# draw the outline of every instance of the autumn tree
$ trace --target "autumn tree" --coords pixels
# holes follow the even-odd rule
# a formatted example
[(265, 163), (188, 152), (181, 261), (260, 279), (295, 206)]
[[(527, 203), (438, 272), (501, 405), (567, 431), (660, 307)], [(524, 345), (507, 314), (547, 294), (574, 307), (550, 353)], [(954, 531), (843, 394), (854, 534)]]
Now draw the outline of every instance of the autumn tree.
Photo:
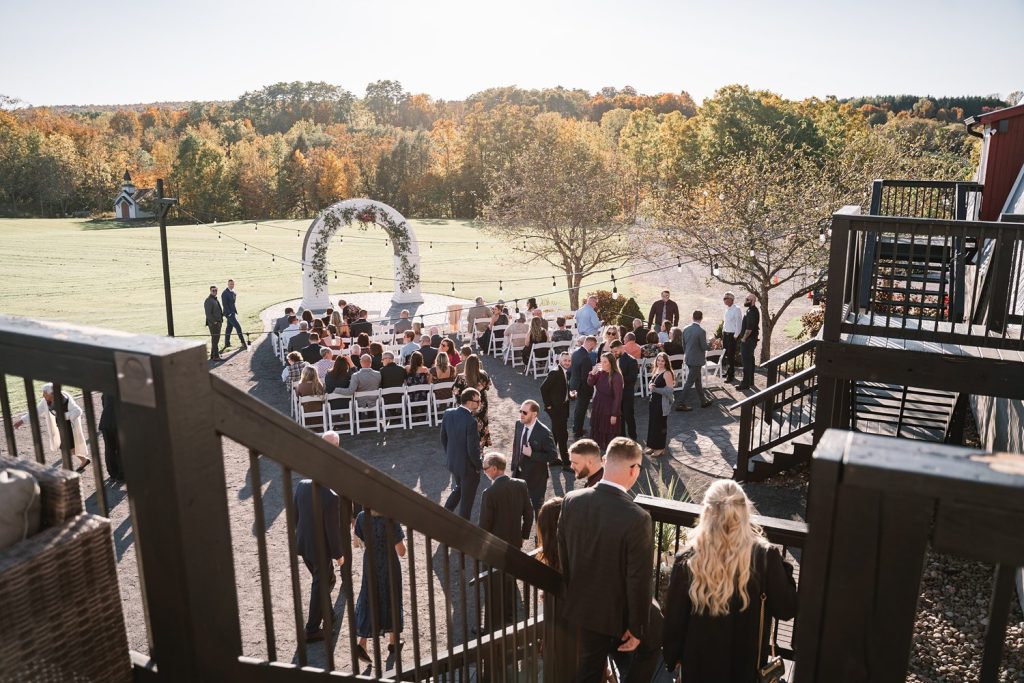
[(217, 143), (206, 138), (194, 131), (190, 131), (180, 141), (172, 174), (172, 182), (182, 207), (202, 220), (230, 220), (236, 213), (234, 188), (225, 152)]
[(564, 272), (571, 308), (578, 309), (581, 281), (594, 271), (634, 255), (637, 248), (626, 236), (627, 226), (616, 200), (618, 179), (613, 172), (610, 151), (604, 143), (604, 137), (593, 123), (564, 119), (552, 114), (538, 116), (535, 132), (512, 164), (507, 165), (494, 174), (491, 198), (485, 209), (486, 230), (496, 237), (510, 242), (526, 261), (541, 260)]
[(402, 105), (409, 96), (403, 89), (400, 82), (392, 80), (379, 80), (367, 85), (364, 101), (364, 106), (372, 113), (377, 124), (384, 125), (395, 125)]

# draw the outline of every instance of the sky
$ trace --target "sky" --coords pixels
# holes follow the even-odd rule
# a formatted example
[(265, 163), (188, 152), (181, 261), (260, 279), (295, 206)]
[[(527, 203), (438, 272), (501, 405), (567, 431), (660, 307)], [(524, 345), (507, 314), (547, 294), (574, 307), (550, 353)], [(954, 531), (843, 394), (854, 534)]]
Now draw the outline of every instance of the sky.
[(229, 99), (278, 81), (328, 81), (363, 96), (366, 84), (379, 79), (398, 79), (407, 91), (455, 101), (488, 87), (512, 85), (528, 88), (563, 86), (595, 91), (602, 87), (631, 85), (643, 93), (687, 91), (699, 101), (732, 82), (771, 90), (790, 98), (883, 94), (1004, 95), (1024, 87), (1024, 0), (989, 0), (980, 4), (953, 0), (727, 0), (513, 1), (473, 0), (285, 0), (140, 2), (54, 0), (44, 3), (0, 0), (0, 92), (34, 105), (100, 104)]

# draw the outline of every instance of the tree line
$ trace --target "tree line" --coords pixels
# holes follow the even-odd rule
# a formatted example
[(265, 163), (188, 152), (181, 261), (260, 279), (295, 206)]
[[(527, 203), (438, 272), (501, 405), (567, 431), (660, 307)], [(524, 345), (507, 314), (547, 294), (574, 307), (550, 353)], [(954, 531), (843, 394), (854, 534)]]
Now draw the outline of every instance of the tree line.
[[(277, 83), (243, 95), (233, 102), (107, 109), (16, 107), (13, 99), (0, 96), (0, 211), (9, 215), (53, 216), (109, 213), (126, 168), (141, 188), (162, 177), (193, 213), (210, 219), (307, 217), (340, 197), (369, 196), (385, 201), (409, 217), (478, 218), (492, 199), (495, 182), (527, 148), (545, 116), (565, 120), (596, 136), (614, 158), (614, 170), (626, 175), (616, 199), (622, 211), (634, 218), (648, 192), (687, 175), (693, 167), (685, 155), (687, 126), (705, 110), (712, 111), (726, 88), (699, 108), (686, 92), (645, 95), (630, 87), (602, 88), (599, 92), (562, 88), (532, 90), (513, 87), (490, 88), (457, 103), (406, 92), (398, 81), (383, 80), (368, 85), (362, 98), (336, 85), (319, 82)], [(936, 155), (945, 153), (947, 141), (961, 137), (955, 130), (929, 125), (914, 131)], [(886, 128), (914, 125), (885, 121)], [(850, 104), (850, 116), (865, 114)]]

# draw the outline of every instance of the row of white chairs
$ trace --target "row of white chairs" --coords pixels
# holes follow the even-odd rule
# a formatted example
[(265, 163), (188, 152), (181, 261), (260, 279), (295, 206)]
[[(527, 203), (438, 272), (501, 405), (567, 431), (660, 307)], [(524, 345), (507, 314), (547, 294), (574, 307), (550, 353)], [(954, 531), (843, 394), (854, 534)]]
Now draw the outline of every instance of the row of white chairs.
[[(411, 429), (418, 426), (438, 426), (446, 409), (454, 407), (456, 402), (452, 390), (454, 382), (439, 382), (431, 385), (405, 386), (357, 392), (350, 395), (335, 393), (329, 393), (324, 396), (308, 396), (300, 397), (293, 391), (292, 416), (301, 426), (317, 431), (333, 430), (346, 435), (386, 431), (393, 429)], [(311, 410), (306, 407), (319, 402), (323, 403), (320, 408)]]

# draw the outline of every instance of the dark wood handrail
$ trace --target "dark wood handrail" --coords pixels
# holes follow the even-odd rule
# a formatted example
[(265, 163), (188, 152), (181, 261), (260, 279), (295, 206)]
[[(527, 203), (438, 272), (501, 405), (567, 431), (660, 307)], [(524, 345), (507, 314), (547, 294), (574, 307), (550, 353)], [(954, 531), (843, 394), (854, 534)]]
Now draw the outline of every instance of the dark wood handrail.
[(793, 375), (778, 383), (768, 387), (729, 406), (728, 410), (734, 410), (748, 405), (752, 405), (763, 402), (787, 389), (813, 378), (817, 374), (817, 370), (816, 366), (812, 366)]
[(1024, 224), (990, 221), (975, 221), (859, 214), (855, 216), (844, 214), (849, 220), (852, 232), (876, 233), (892, 233), (897, 226), (909, 226), (897, 231), (908, 234), (914, 230), (921, 237), (927, 236), (929, 232), (939, 235), (949, 235), (957, 237), (995, 238), (998, 233), (1024, 231)]
[(983, 190), (984, 184), (967, 181), (950, 181), (934, 180), (912, 179), (879, 179), (883, 186), (888, 187), (930, 188), (951, 189), (958, 187), (964, 187), (970, 190)]
[(793, 348), (766, 361), (760, 365), (760, 368), (765, 369), (776, 367), (805, 353), (815, 348), (819, 340), (816, 336), (815, 338), (808, 340)]
[(551, 568), (495, 536), (422, 496), (413, 492), (405, 485), (370, 466), (344, 449), (331, 446), (317, 435), (301, 427), (276, 410), (220, 378), (210, 375), (215, 401), (215, 425), (219, 433), (333, 489), (340, 494), (387, 517), (405, 523), (439, 543), (460, 551), (531, 585), (555, 594), (561, 593), (560, 575)]
[[(698, 521), (703, 505), (645, 495), (640, 495), (635, 498), (635, 502), (650, 513), (653, 521), (692, 528)], [(766, 538), (773, 544), (802, 548), (808, 533), (807, 524), (803, 522), (757, 515), (753, 515), (750, 519), (764, 530)]]

